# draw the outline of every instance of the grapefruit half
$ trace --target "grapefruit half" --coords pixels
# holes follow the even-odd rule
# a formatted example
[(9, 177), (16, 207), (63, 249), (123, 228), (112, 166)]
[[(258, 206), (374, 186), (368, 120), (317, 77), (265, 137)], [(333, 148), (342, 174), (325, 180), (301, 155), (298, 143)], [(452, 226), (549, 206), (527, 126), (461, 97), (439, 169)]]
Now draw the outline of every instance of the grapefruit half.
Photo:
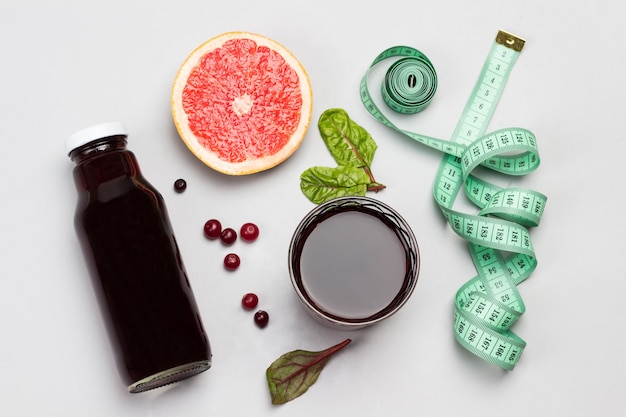
[(172, 88), (171, 105), (174, 122), (181, 138), (192, 153), (207, 165), (220, 172), (231, 175), (243, 175), (263, 171), (278, 165), (292, 155), (302, 142), (310, 123), (312, 111), (312, 92), (309, 78), (304, 68), (291, 52), (275, 41), (264, 36), (245, 32), (228, 32), (208, 40), (193, 51), (186, 59), (178, 71)]

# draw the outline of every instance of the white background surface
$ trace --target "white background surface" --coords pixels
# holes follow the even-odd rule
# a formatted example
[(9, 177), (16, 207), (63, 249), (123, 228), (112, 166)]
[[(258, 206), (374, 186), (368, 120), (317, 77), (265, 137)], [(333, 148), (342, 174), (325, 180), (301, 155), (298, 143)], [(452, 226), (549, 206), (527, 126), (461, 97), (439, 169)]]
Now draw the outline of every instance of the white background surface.
[[(24, 1), (5, 2), (0, 11), (0, 42), (2, 46), (0, 122), (2, 189), (0, 292), (0, 416), (281, 416), (358, 415), (368, 416), (623, 415), (622, 398), (626, 390), (622, 299), (625, 292), (623, 199), (625, 35), (618, 2), (387, 1), (375, 3), (351, 1), (99, 1)], [(534, 174), (510, 183), (539, 190), (550, 198), (540, 227), (531, 232), (540, 266), (520, 288), (528, 310), (513, 330), (529, 343), (514, 372), (504, 372), (460, 349), (452, 337), (453, 294), (475, 272), (465, 245), (445, 223), (432, 198), (432, 183), (442, 155), (380, 126), (361, 106), (357, 88), (362, 75), (380, 50), (400, 43), (421, 49), (433, 62), (439, 74), (439, 90), (430, 108), (401, 126), (442, 139), (450, 137), (498, 29), (505, 29), (528, 40), (489, 128), (520, 126), (532, 130), (539, 142), (542, 165)], [(65, 137), (89, 125), (112, 120), (123, 122), (130, 132), (129, 146), (138, 156), (145, 175), (165, 197), (213, 349), (215, 363), (210, 371), (172, 388), (130, 396), (118, 378), (72, 226), (75, 197), (71, 162), (64, 153)], [(299, 191), (299, 174), (309, 166), (334, 164), (315, 127), (318, 116), (328, 107), (342, 107), (374, 136), (379, 148), (372, 167), (377, 179), (389, 188), (375, 196), (398, 210), (412, 226), (420, 244), (422, 267), (416, 293), (396, 316), (373, 328), (347, 334), (319, 326), (301, 309), (289, 282), (286, 259), (291, 232), (313, 206)], [(176, 134), (169, 112), (169, 91), (178, 66), (195, 47), (217, 34), (235, 29), (260, 33), (281, 42), (297, 56), (309, 73), (314, 93), (313, 124), (299, 150), (286, 163), (264, 173), (238, 178), (216, 173), (194, 158)], [(264, 370), (278, 355), (297, 348), (320, 350), (348, 337), (354, 342), (332, 360), (307, 394), (279, 408), (271, 405)], [(226, 273), (220, 264), (227, 249), (202, 237), (203, 222), (213, 216), (234, 227), (251, 220), (261, 227), (261, 237), (253, 245), (235, 244), (243, 265), (234, 273)], [(260, 331), (239, 304), (242, 293), (256, 291), (272, 319), (266, 329)], [(190, 184), (185, 194), (175, 194), (171, 184), (180, 176)]]

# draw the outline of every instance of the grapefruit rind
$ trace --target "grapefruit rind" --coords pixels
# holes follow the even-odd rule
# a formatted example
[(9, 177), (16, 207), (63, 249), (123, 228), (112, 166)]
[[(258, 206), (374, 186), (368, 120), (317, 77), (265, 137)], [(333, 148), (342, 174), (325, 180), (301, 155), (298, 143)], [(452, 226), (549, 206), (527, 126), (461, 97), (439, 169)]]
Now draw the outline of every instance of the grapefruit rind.
[[(175, 125), (179, 135), (190, 151), (199, 159), (208, 166), (219, 172), (230, 175), (245, 175), (260, 172), (274, 167), (283, 162), (297, 150), (305, 136), (310, 124), (312, 113), (312, 91), (310, 82), (307, 72), (295, 56), (281, 44), (265, 36), (248, 32), (227, 32), (210, 39), (199, 46), (187, 57), (177, 72), (172, 89), (171, 100), (171, 109)], [(182, 99), (183, 92), (192, 71), (198, 64), (201, 58), (211, 51), (222, 46), (226, 42), (232, 39), (251, 39), (259, 46), (265, 46), (278, 52), (298, 75), (302, 104), (300, 111), (300, 119), (297, 127), (293, 132), (287, 144), (274, 154), (255, 159), (247, 159), (241, 162), (234, 162), (223, 160), (214, 152), (201, 145), (189, 126), (188, 116), (183, 108)]]

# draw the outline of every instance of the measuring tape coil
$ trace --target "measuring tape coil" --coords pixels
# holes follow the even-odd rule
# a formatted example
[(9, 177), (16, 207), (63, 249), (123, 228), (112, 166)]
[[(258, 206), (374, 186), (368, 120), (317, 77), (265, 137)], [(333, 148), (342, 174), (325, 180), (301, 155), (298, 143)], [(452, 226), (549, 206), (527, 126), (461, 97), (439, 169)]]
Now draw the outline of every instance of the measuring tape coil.
[[(503, 31), (499, 31), (468, 101), (454, 132), (452, 140), (443, 140), (400, 128), (390, 121), (375, 103), (369, 91), (368, 82), (370, 71), (381, 62), (391, 58), (397, 58), (386, 73), (381, 89), (384, 103), (394, 111), (403, 114), (415, 114), (425, 109), (430, 103), (437, 88), (437, 76), (430, 60), (418, 50), (407, 46), (394, 46), (380, 53), (374, 60), (361, 80), (360, 91), (362, 103), (372, 116), (388, 127), (425, 145), (445, 153), (435, 180), (433, 192), (435, 199), (453, 231), (468, 242), (471, 257), (478, 274), (459, 289), (455, 297), (455, 312), (454, 329), (456, 340), (467, 350), (489, 362), (508, 370), (514, 368), (527, 344), (509, 329), (526, 310), (517, 286), (533, 272), (537, 264), (528, 227), (538, 227), (548, 198), (537, 191), (520, 188), (502, 188), (479, 178), (471, 173), (481, 166), (506, 175), (519, 176), (533, 172), (540, 164), (536, 138), (530, 131), (522, 128), (507, 128), (484, 134), (525, 40)], [(481, 209), (476, 216), (452, 210), (455, 200), (461, 188), (472, 203)], [(505, 260), (503, 253), (510, 254)]]

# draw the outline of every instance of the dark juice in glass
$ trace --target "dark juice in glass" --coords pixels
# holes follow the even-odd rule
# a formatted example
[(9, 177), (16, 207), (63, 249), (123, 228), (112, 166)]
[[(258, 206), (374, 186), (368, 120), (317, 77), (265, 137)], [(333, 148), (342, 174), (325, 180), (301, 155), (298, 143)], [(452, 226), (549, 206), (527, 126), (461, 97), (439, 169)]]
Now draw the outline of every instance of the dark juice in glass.
[(83, 140), (75, 139), (68, 146), (70, 158), (75, 162), (74, 179), (78, 194), (78, 201), (75, 216), (75, 227), (117, 358), (118, 365), (130, 392), (141, 392), (181, 380), (207, 370), (211, 365), (211, 351), (161, 194), (142, 176), (135, 155), (126, 149), (126, 135), (119, 124), (106, 124), (91, 128), (91, 132), (82, 131), (73, 136), (84, 136)]

